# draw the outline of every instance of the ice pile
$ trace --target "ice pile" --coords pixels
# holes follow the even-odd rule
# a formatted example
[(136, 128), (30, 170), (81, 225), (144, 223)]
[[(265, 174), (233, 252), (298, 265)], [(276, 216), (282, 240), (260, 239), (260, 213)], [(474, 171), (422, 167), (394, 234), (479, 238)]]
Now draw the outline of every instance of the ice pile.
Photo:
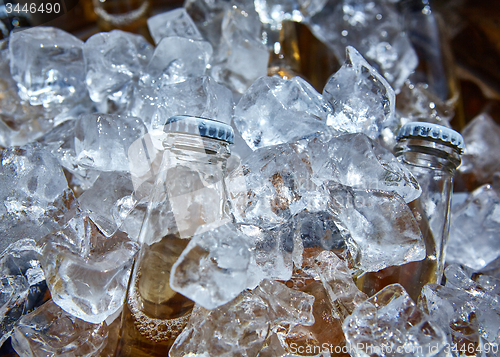
[(498, 355), (500, 344), (500, 300), (499, 296), (500, 288), (498, 276), (489, 276), (481, 273), (473, 275), (474, 281), (459, 267), (451, 264), (445, 271), (446, 281), (446, 286), (427, 284), (423, 289), (419, 304), (422, 309), (429, 314), (434, 322), (446, 333), (448, 348), (454, 356), (471, 355), (494, 356)]
[(343, 330), (346, 336), (351, 356), (367, 356), (371, 355), (386, 356), (430, 356), (445, 355), (447, 344), (446, 332), (426, 314), (417, 307), (401, 285), (395, 284), (386, 287), (378, 293), (358, 306), (351, 315), (346, 318), (343, 325)]
[(0, 242), (0, 251), (6, 249), (8, 245), (17, 241), (21, 238), (28, 238), (37, 241), (45, 235), (57, 230), (67, 222), (78, 210), (73, 192), (68, 186), (65, 176), (57, 160), (47, 151), (38, 145), (29, 145), (22, 147), (10, 147), (0, 152), (0, 160), (2, 164), (0, 168), (0, 175), (1, 199), (3, 203), (0, 207), (0, 228), (2, 235)]
[(362, 0), (348, 0), (332, 1), (326, 3), (324, 10), (313, 16), (310, 22), (310, 27), (316, 37), (328, 45), (338, 58), (342, 58), (346, 46), (353, 46), (374, 65), (393, 87), (398, 92), (404, 82), (418, 65), (418, 58), (409, 38), (405, 32), (403, 16), (397, 10), (394, 2), (381, 0), (367, 2)]

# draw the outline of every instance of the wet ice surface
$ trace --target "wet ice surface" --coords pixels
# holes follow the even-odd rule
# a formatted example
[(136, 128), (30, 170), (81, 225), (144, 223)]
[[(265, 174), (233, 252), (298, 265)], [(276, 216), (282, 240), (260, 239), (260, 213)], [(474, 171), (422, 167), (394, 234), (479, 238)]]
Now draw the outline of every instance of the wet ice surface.
[(193, 312), (187, 326), (177, 339), (170, 352), (171, 357), (188, 355), (193, 356), (199, 356), (214, 355), (227, 357), (240, 356), (256, 356), (262, 348), (268, 332), (280, 323), (295, 325), (300, 324), (309, 325), (313, 323), (312, 308), (314, 297), (304, 293), (292, 290), (279, 282), (265, 280), (252, 291), (244, 291), (230, 302), (218, 308), (210, 310), (197, 306)]
[(330, 77), (323, 90), (323, 97), (333, 106), (333, 114), (328, 121), (328, 125), (341, 132), (361, 132), (373, 139), (377, 138), (383, 128), (394, 120), (395, 104), (395, 95), (394, 91), (387, 81), (371, 66), (355, 48), (348, 46), (346, 50), (347, 58), (343, 66)]
[(246, 91), (235, 108), (234, 121), (236, 127), (252, 150), (263, 147), (280, 144), (316, 134), (327, 130), (326, 124), (332, 113), (332, 108), (312, 86), (298, 76), (288, 80), (276, 76), (272, 77), (263, 77), (254, 82), (250, 88)]
[(83, 42), (72, 35), (56, 28), (46, 27), (36, 27), (21, 31), (13, 32), (9, 39), (10, 59), (10, 71), (19, 88), (19, 94), (22, 99), (27, 100), (33, 105), (42, 105), (46, 108), (60, 104), (75, 104), (86, 96), (83, 67)]
[(12, 346), (19, 355), (24, 356), (34, 356), (38, 357), (47, 356), (66, 356), (70, 357), (83, 356), (89, 357), (98, 355), (101, 350), (105, 347), (108, 333), (108, 329), (105, 323), (97, 324), (93, 324), (85, 322), (65, 312), (50, 300), (43, 305), (31, 313), (23, 317), (16, 326), (15, 330), (12, 337)]
[(92, 186), (80, 195), (78, 199), (79, 205), (82, 211), (88, 211), (90, 217), (104, 235), (109, 237), (113, 235), (122, 225), (136, 205), (138, 200), (133, 193), (134, 189), (131, 178), (129, 173), (117, 172), (102, 172)]
[[(470, 279), (461, 268), (455, 265), (450, 265), (445, 269), (446, 285), (428, 284), (423, 288), (419, 306), (431, 316), (432, 320), (446, 332), (449, 345), (458, 345), (458, 353), (464, 348), (472, 348), (476, 350), (481, 346), (481, 351), (485, 351), (485, 346), (488, 346), (487, 356), (493, 356), (497, 355), (500, 342), (500, 281), (496, 278), (480, 274), (475, 277), (476, 281)], [(453, 355), (458, 355), (456, 351)]]
[(127, 156), (128, 149), (132, 143), (143, 136), (147, 131), (143, 122), (138, 118), (133, 117), (108, 114), (99, 114), (97, 113), (84, 115), (79, 118), (76, 124), (75, 131), (75, 149), (77, 157), (77, 163), (82, 166), (102, 171), (129, 171), (129, 162)]
[(141, 74), (145, 69), (153, 53), (153, 47), (141, 36), (118, 30), (94, 35), (87, 40), (82, 48), (85, 61), (86, 74), (85, 81), (91, 99), (97, 104), (99, 112), (110, 113), (124, 109)]
[(37, 241), (47, 234), (61, 227), (76, 213), (77, 209), (73, 192), (68, 187), (66, 179), (58, 162), (49, 152), (43, 149), (38, 145), (29, 145), (18, 148), (12, 147), (3, 150), (0, 154), (1, 167), (0, 172), (1, 199), (3, 203), (0, 207), (0, 227), (2, 239), (0, 239), (0, 251), (4, 250), (8, 245), (22, 238), (29, 238)]
[(152, 81), (152, 87), (157, 81), (161, 85), (181, 82), (190, 77), (196, 77), (204, 75), (210, 58), (213, 51), (210, 43), (181, 37), (168, 37), (161, 40), (155, 49), (151, 59), (146, 70)]
[(269, 345), (276, 349), (281, 349), (290, 353), (299, 348), (305, 348), (316, 346), (321, 350), (325, 350), (324, 346), (328, 344), (328, 350), (342, 347), (345, 343), (345, 338), (342, 329), (342, 323), (349, 314), (367, 298), (355, 285), (345, 261), (336, 256), (334, 252), (324, 250), (304, 241), (304, 258), (302, 264), (295, 269), (293, 278), (285, 284), (295, 290), (310, 294), (315, 298), (313, 308), (314, 324), (310, 325), (299, 324), (288, 328), (285, 324), (281, 324), (281, 329), (274, 329), (273, 333), (278, 343), (272, 337), (268, 339)]
[(149, 130), (162, 129), (167, 119), (175, 115), (186, 115), (197, 116), (207, 118), (217, 118), (217, 120), (227, 123), (231, 122), (233, 107), (232, 95), (230, 90), (220, 84), (216, 83), (214, 79), (208, 76), (189, 78), (185, 81), (178, 83), (166, 85), (158, 89), (147, 87), (141, 87), (135, 92), (129, 108), (129, 115), (136, 116), (142, 118)]
[(45, 277), (40, 265), (41, 251), (36, 245), (35, 241), (31, 239), (20, 239), (10, 245), (0, 254), (0, 346), (9, 337), (15, 324), (23, 315), (28, 313), (34, 309), (42, 300), (46, 290)]
[(310, 28), (316, 36), (330, 47), (338, 58), (342, 58), (346, 46), (353, 46), (371, 63), (372, 63), (394, 88), (398, 92), (403, 83), (418, 65), (418, 58), (407, 35), (403, 30), (403, 17), (389, 1), (342, 0), (328, 2), (324, 10), (312, 18)]
[(180, 8), (169, 11), (150, 17), (147, 21), (148, 28), (156, 44), (159, 44), (162, 38), (174, 36), (197, 40), (204, 40), (194, 22), (184, 8)]
[(258, 16), (255, 10), (252, 2), (243, 2), (234, 2), (232, 6), (223, 13), (223, 17), (220, 25), (221, 36), (213, 44), (215, 49), (213, 57), (211, 61), (211, 69), (210, 74), (220, 83), (225, 85), (238, 95), (240, 95), (251, 86), (253, 82), (259, 78), (267, 75), (267, 69), (269, 57), (269, 53), (267, 47), (262, 43), (261, 24), (258, 20)]
[(454, 207), (451, 213), (449, 242), (446, 252), (446, 261), (449, 263), (462, 264), (474, 269), (479, 270), (497, 258), (500, 254), (500, 243), (498, 239), (500, 231), (500, 195), (497, 189), (489, 185), (483, 185), (472, 192), (462, 204)]
[(53, 301), (67, 312), (85, 321), (93, 323), (100, 323), (121, 308), (125, 295), (130, 272), (134, 257), (138, 249), (138, 244), (133, 242), (124, 234), (119, 232), (110, 238), (103, 236), (89, 218), (82, 214), (74, 218), (62, 229), (53, 234), (47, 236), (41, 241), (42, 247), (42, 264), (46, 279)]
[(428, 356), (443, 355), (447, 343), (446, 332), (425, 313), (417, 307), (401, 285), (395, 284), (386, 287), (378, 293), (358, 306), (351, 315), (347, 317), (343, 324), (343, 328), (352, 356), (365, 356), (374, 354), (382, 356)]
[(483, 114), (478, 116), (468, 123), (462, 132), (466, 146), (462, 159), (462, 164), (459, 168), (460, 173), (467, 176), (472, 176), (479, 184), (491, 182), (494, 174), (500, 170), (500, 161), (498, 155), (494, 154), (500, 150), (500, 126), (487, 114)]
[[(293, 225), (291, 234), (323, 235), (328, 238), (322, 244), (325, 250), (340, 246), (348, 247), (355, 266), (362, 271), (375, 271), (391, 265), (398, 265), (423, 258), (424, 248), (419, 228), (404, 200), (410, 201), (419, 195), (419, 188), (410, 173), (396, 160), (394, 156), (362, 134), (348, 134), (323, 142), (319, 139), (307, 140), (259, 149), (245, 159), (241, 170), (235, 170), (228, 176), (227, 183), (234, 216), (238, 222), (257, 226), (268, 229), (287, 222)], [(304, 220), (309, 222), (304, 226), (307, 233), (301, 231)], [(306, 211), (312, 214), (303, 216)]]

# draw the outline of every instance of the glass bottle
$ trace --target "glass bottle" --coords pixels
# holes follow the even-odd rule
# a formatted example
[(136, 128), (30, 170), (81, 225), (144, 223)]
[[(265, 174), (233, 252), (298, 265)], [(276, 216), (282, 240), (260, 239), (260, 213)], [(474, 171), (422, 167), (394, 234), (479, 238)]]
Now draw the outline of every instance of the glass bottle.
[(289, 21), (284, 21), (277, 24), (264, 24), (263, 41), (268, 47), (270, 54), (268, 69), (268, 76), (278, 75), (287, 80), (300, 74), (300, 56), (296, 28), (296, 23)]
[(153, 188), (145, 219), (141, 229), (140, 240), (142, 244), (130, 281), (121, 321), (120, 338), (115, 356), (166, 356), (176, 338), (188, 322), (194, 302), (171, 289), (169, 282), (171, 269), (195, 232), (199, 232), (208, 225), (226, 222), (230, 216), (224, 181), (226, 161), (230, 155), (228, 145), (233, 142), (234, 132), (229, 125), (213, 120), (188, 116), (176, 116), (169, 119), (165, 125), (163, 141), (164, 151), (161, 166)]
[(417, 300), (424, 285), (430, 282), (440, 284), (444, 269), (444, 255), (449, 233), (449, 218), (453, 185), (453, 177), (457, 168), (461, 162), (461, 155), (464, 149), (464, 140), (459, 133), (449, 128), (437, 124), (422, 122), (412, 122), (403, 126), (398, 133), (396, 145), (394, 151), (399, 160), (409, 168), (423, 189), (420, 198), (408, 203), (420, 227), (426, 248), (426, 256), (424, 260), (387, 268), (374, 273), (367, 273), (357, 279), (357, 286), (364, 292), (371, 296), (389, 284), (400, 283), (414, 300)]

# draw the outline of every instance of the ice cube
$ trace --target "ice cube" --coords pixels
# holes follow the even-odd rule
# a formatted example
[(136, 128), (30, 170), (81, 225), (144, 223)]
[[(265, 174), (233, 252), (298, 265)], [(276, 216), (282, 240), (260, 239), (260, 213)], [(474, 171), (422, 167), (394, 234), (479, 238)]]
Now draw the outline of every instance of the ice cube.
[(83, 99), (87, 94), (85, 86), (84, 73), (82, 69), (84, 65), (82, 48), (83, 42), (65, 31), (51, 27), (42, 27), (38, 26), (20, 31), (13, 32), (9, 39), (10, 61), (10, 71), (19, 88), (19, 94), (22, 99), (28, 101), (33, 105), (42, 105), (47, 108), (62, 104), (74, 104)]
[(134, 117), (96, 113), (92, 114), (82, 115), (77, 121), (75, 129), (75, 149), (77, 156), (77, 163), (84, 167), (102, 171), (129, 171), (129, 162), (127, 156), (128, 150), (131, 144), (136, 140), (142, 137), (147, 131), (145, 126), (141, 120)]
[(151, 59), (146, 70), (154, 81), (158, 81), (161, 85), (181, 82), (185, 80), (189, 77), (195, 77), (204, 75), (206, 70), (207, 65), (213, 51), (210, 43), (181, 37), (168, 37), (161, 40), (155, 49)]
[(0, 346), (10, 336), (15, 324), (23, 315), (32, 311), (43, 298), (46, 291), (45, 277), (40, 266), (41, 251), (36, 245), (35, 241), (31, 239), (21, 239), (9, 245), (0, 255)]
[(345, 346), (345, 339), (342, 330), (342, 323), (349, 314), (367, 298), (355, 285), (345, 261), (337, 257), (332, 251), (328, 251), (315, 247), (305, 247), (303, 263), (295, 269), (293, 278), (286, 282), (286, 285), (296, 290), (310, 294), (315, 297), (313, 308), (314, 324), (307, 326), (300, 324), (296, 325), (289, 329), (284, 326), (280, 329), (275, 330), (281, 346), (289, 353), (300, 350), (304, 351), (308, 348), (315, 347), (315, 353), (328, 351), (324, 354), (329, 356), (328, 352), (337, 350)]
[(77, 211), (77, 207), (73, 193), (68, 187), (64, 174), (56, 158), (38, 144), (34, 144), (18, 148), (13, 147), (5, 149), (0, 153), (0, 160), (2, 164), (0, 168), (0, 182), (1, 192), (0, 197), (3, 203), (0, 207), (0, 229), (2, 233), (2, 239), (0, 239), (0, 251), (4, 250), (8, 245), (22, 238), (29, 238), (37, 241), (47, 234), (63, 226)]
[(307, 294), (289, 289), (279, 282), (265, 280), (260, 286), (251, 291), (244, 291), (230, 302), (218, 308), (211, 310), (207, 310), (199, 306), (195, 307), (188, 324), (182, 333), (177, 338), (170, 352), (170, 356), (175, 357), (187, 355), (196, 356), (216, 355), (221, 357), (246, 356), (256, 356), (261, 349), (267, 336), (272, 328), (279, 323), (300, 324), (313, 324), (312, 307), (315, 298)]
[(466, 147), (462, 159), (462, 164), (459, 168), (459, 172), (468, 177), (472, 177), (471, 181), (475, 181), (480, 184), (491, 183), (494, 174), (500, 170), (500, 161), (494, 153), (500, 150), (500, 127), (489, 115), (485, 113), (474, 118), (462, 131)]
[(157, 46), (163, 38), (175, 36), (196, 40), (204, 40), (192, 19), (184, 8), (177, 8), (148, 18), (147, 23), (151, 36), (154, 40)]
[[(429, 283), (423, 288), (419, 304), (422, 309), (431, 316), (432, 320), (437, 324), (447, 333), (449, 344), (456, 345), (458, 350), (465, 347), (465, 349), (473, 347), (476, 352), (478, 347), (487, 345), (498, 348), (500, 343), (500, 296), (488, 286), (482, 286), (470, 279), (461, 268), (455, 265), (450, 265), (445, 269), (446, 286)], [(492, 356), (495, 354), (487, 354)]]
[(418, 65), (418, 57), (403, 27), (404, 22), (402, 16), (397, 10), (394, 5), (387, 1), (375, 1), (367, 2), (360, 0), (329, 1), (324, 9), (312, 18), (310, 27), (313, 33), (333, 51), (338, 58), (342, 58), (347, 45), (357, 49), (387, 80), (398, 93), (401, 86)]
[(256, 0), (255, 5), (256, 9), (259, 14), (260, 20), (264, 23), (272, 24), (274, 26), (279, 26), (284, 20), (299, 22), (308, 22), (312, 16), (321, 11), (327, 2), (327, 0), (316, 0), (312, 1), (296, 0)]
[(250, 88), (246, 91), (235, 108), (234, 122), (238, 130), (249, 146), (254, 150), (258, 148), (292, 141), (328, 130), (326, 124), (332, 113), (331, 107), (311, 85), (298, 76), (288, 80), (275, 76), (273, 77), (263, 77), (254, 82)]
[(65, 311), (87, 322), (98, 324), (104, 321), (122, 307), (125, 295), (131, 268), (138, 246), (122, 233), (118, 233), (109, 238), (103, 236), (88, 217), (81, 215), (76, 217), (61, 230), (45, 237), (41, 243), (43, 248), (42, 264), (53, 301)]
[(413, 261), (425, 259), (425, 245), (417, 222), (408, 206), (399, 195), (383, 191), (371, 190), (353, 190), (335, 185), (329, 185), (331, 200), (330, 206), (333, 214), (347, 230), (348, 237), (346, 242), (356, 268), (363, 272), (374, 272), (389, 266), (399, 265)]
[(117, 172), (102, 172), (92, 186), (78, 197), (78, 201), (81, 209), (88, 212), (89, 216), (105, 236), (110, 237), (114, 234), (134, 208), (137, 202), (137, 198), (133, 193), (134, 189), (131, 178), (129, 173)]
[(395, 95), (394, 91), (387, 81), (371, 66), (355, 48), (348, 46), (346, 50), (347, 58), (343, 66), (328, 79), (323, 91), (323, 96), (333, 107), (333, 114), (328, 120), (327, 124), (339, 131), (352, 133), (361, 132), (373, 139), (378, 137), (386, 122), (392, 122), (395, 110)]
[(240, 95), (246, 91), (254, 81), (260, 77), (267, 76), (267, 70), (269, 58), (269, 53), (267, 48), (262, 42), (261, 24), (252, 2), (235, 2), (229, 9), (225, 11), (221, 26), (221, 35), (215, 47), (216, 50), (211, 61), (211, 70), (210, 74), (220, 83), (224, 84), (233, 91), (236, 95)]
[(146, 124), (150, 131), (158, 129), (163, 130), (166, 120), (175, 115), (186, 115), (195, 116), (213, 119), (230, 124), (233, 110), (233, 103), (231, 91), (225, 87), (217, 83), (210, 76), (200, 76), (202, 77), (189, 78), (183, 82), (163, 86), (159, 89), (144, 87), (137, 90), (134, 94), (129, 110), (129, 115), (136, 116), (142, 119)]
[(430, 356), (443, 355), (448, 342), (445, 333), (438, 324), (434, 323), (431, 318), (419, 309), (411, 299), (402, 286), (394, 284), (388, 286), (356, 308), (352, 314), (346, 318), (343, 324), (343, 330), (348, 343), (349, 350), (353, 356), (381, 355), (410, 356)]
[(205, 308), (212, 309), (222, 305), (230, 301), (247, 288), (253, 289), (264, 278), (261, 274), (250, 251), (250, 247), (246, 240), (246, 236), (240, 232), (233, 225), (229, 223), (193, 237), (181, 255), (173, 266), (171, 272), (170, 282), (172, 289), (186, 296)]
[(204, 39), (209, 41), (215, 49), (221, 38), (221, 27), (222, 21), (225, 11), (231, 7), (230, 1), (224, 0), (188, 0), (184, 2), (184, 7), (191, 18), (193, 20)]
[(0, 146), (6, 147), (11, 146), (22, 146), (34, 140), (50, 129), (53, 125), (53, 117), (47, 113), (48, 111), (41, 106), (33, 106), (19, 97), (17, 84), (12, 78), (10, 72), (10, 62), (8, 44), (7, 39), (0, 42)]
[(101, 350), (105, 347), (108, 333), (108, 329), (105, 323), (97, 324), (92, 324), (81, 320), (65, 312), (50, 300), (43, 305), (31, 313), (23, 317), (16, 326), (15, 330), (12, 337), (12, 346), (19, 355), (24, 356), (64, 356), (73, 357), (80, 356), (90, 357), (98, 355)]
[(142, 36), (118, 30), (98, 33), (88, 39), (83, 46), (83, 53), (85, 61), (86, 74), (85, 81), (91, 98), (96, 104), (99, 112), (108, 113), (119, 113), (125, 109), (134, 88), (150, 60), (153, 53), (153, 48)]
[(450, 230), (449, 241), (446, 252), (446, 261), (449, 263), (462, 264), (474, 269), (479, 270), (497, 258), (500, 254), (500, 243), (497, 236), (500, 232), (500, 195), (498, 191), (489, 185), (483, 185), (471, 193), (464, 203), (453, 208), (450, 221)]

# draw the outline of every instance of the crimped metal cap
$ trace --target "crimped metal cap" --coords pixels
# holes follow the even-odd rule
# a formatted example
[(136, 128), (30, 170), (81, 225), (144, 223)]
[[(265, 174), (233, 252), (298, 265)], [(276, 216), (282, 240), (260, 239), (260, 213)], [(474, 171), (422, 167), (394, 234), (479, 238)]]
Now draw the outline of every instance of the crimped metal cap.
[(462, 153), (465, 148), (464, 140), (460, 133), (454, 130), (441, 125), (425, 122), (411, 122), (402, 126), (397, 135), (396, 139), (399, 140), (405, 138), (420, 138), (441, 141), (445, 144), (455, 147)]
[(219, 140), (232, 144), (234, 143), (234, 130), (230, 125), (214, 120), (205, 118), (183, 115), (177, 115), (179, 116), (174, 116), (168, 119), (164, 127), (164, 131), (187, 133), (199, 135), (201, 136)]

